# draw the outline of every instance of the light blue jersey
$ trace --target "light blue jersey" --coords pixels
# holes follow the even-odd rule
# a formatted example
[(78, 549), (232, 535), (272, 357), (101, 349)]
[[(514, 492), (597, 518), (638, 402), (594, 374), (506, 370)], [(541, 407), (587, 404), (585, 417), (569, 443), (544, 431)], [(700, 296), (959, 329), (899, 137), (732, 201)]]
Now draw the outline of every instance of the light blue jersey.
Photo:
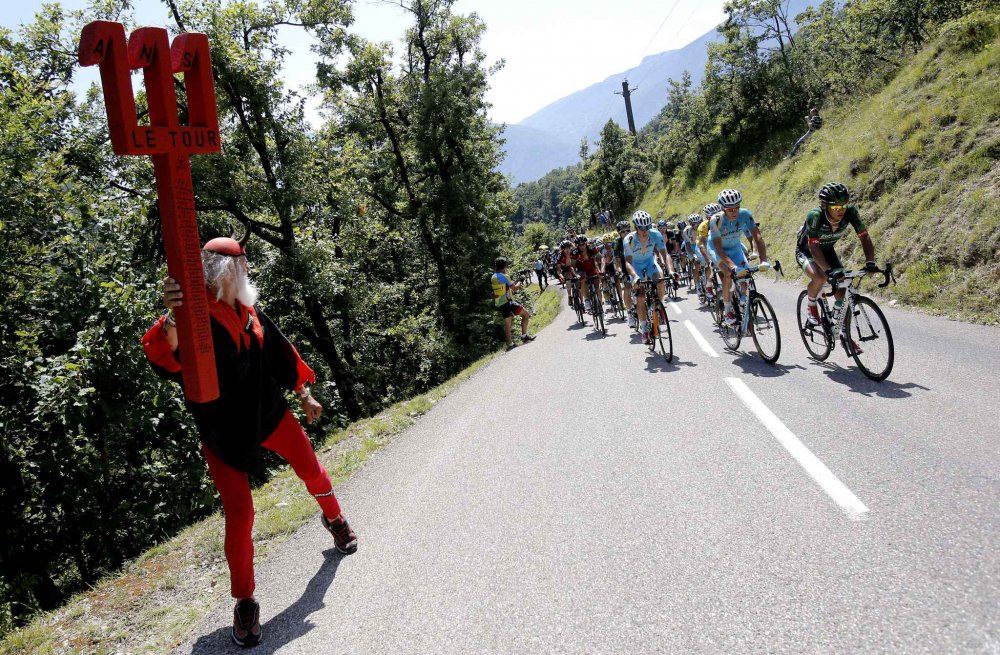
[(645, 249), (636, 232), (630, 233), (625, 239), (623, 243), (624, 256), (631, 259), (632, 265), (639, 277), (648, 276), (651, 280), (659, 276), (661, 272), (655, 256), (656, 251), (665, 252), (666, 248), (662, 235), (657, 230), (649, 230)]
[(709, 241), (710, 245), (715, 238), (721, 239), (723, 249), (728, 252), (739, 248), (741, 244), (741, 236), (745, 234), (749, 235), (756, 227), (752, 212), (742, 207), (736, 220), (729, 220), (724, 213), (718, 214), (711, 219), (710, 236)]

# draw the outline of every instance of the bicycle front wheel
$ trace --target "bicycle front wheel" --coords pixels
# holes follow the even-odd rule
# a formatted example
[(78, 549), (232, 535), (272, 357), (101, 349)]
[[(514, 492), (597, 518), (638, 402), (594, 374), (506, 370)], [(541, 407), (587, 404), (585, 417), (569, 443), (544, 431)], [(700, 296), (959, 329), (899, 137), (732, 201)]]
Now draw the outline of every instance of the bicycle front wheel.
[(658, 299), (655, 305), (655, 314), (656, 318), (653, 322), (653, 326), (656, 344), (659, 348), (660, 352), (665, 358), (667, 362), (672, 361), (673, 349), (672, 336), (669, 319), (664, 306)]
[(779, 325), (773, 309), (768, 300), (763, 295), (755, 295), (751, 301), (749, 325), (752, 338), (759, 354), (763, 360), (771, 364), (775, 363), (780, 355), (781, 343)]
[(847, 347), (852, 357), (864, 375), (875, 381), (881, 381), (887, 378), (891, 371), (894, 363), (894, 345), (890, 329), (883, 313), (874, 301), (864, 296), (855, 296), (854, 311), (846, 317), (844, 331), (847, 336)]
[(727, 349), (733, 351), (738, 350), (743, 335), (741, 326), (742, 318), (738, 306), (734, 299), (733, 311), (736, 315), (736, 325), (728, 325), (724, 320), (720, 321), (719, 326), (720, 333)]
[(825, 361), (833, 350), (833, 342), (825, 326), (829, 325), (829, 318), (827, 314), (825, 300), (817, 302), (820, 318), (820, 325), (809, 325), (808, 294), (804, 289), (799, 296), (797, 304), (797, 315), (798, 329), (804, 345), (812, 358), (818, 361)]

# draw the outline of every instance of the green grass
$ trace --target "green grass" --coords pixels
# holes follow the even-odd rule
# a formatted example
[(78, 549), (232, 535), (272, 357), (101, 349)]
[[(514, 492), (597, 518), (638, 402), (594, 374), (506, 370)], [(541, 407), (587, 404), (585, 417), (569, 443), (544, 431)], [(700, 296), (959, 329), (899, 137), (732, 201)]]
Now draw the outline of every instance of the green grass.
[[(816, 205), (815, 193), (824, 182), (837, 180), (848, 184), (873, 237), (880, 262), (891, 261), (897, 267), (899, 284), (880, 294), (936, 314), (991, 324), (1000, 324), (1000, 98), (1000, 39), (994, 38), (981, 49), (957, 50), (954, 34), (929, 45), (878, 94), (826, 109), (824, 128), (815, 134), (795, 159), (783, 161), (770, 168), (750, 168), (716, 181), (701, 177), (690, 186), (656, 176), (638, 204), (647, 211), (686, 214), (701, 210), (722, 188), (737, 187), (763, 228), (770, 258), (782, 260), (790, 277), (797, 274), (793, 256), (795, 235), (807, 211)], [(846, 264), (863, 262), (859, 241), (847, 236), (837, 246)]]
[[(5, 635), (0, 643), (0, 655), (20, 655), (141, 653), (162, 654), (179, 645), (219, 599), (228, 598), (228, 576), (223, 550), (223, 520), (218, 513), (191, 526), (172, 539), (154, 547), (87, 592), (76, 595), (61, 608), (36, 618), (30, 625)], [(500, 355), (499, 350), (476, 361), (449, 380), (424, 394), (398, 403), (371, 417), (330, 433), (316, 452), (337, 487), (363, 466), (367, 460), (462, 383)], [(302, 482), (287, 468), (252, 493), (256, 510), (254, 533), (256, 560), (260, 561), (309, 520), (315, 520), (317, 509), (314, 499), (303, 493)], [(539, 294), (536, 286), (523, 292), (531, 298), (535, 311), (530, 330), (535, 333), (550, 323), (559, 310), (560, 293), (553, 287)]]

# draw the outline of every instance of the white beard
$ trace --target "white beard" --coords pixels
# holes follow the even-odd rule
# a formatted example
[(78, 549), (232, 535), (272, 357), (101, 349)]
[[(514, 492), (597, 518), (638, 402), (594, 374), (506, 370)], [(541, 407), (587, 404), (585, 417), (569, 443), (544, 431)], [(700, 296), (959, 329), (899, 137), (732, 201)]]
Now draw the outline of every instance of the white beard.
[(237, 288), (236, 298), (243, 306), (251, 307), (255, 304), (258, 297), (258, 290), (254, 284), (249, 280), (248, 276), (244, 271), (240, 270), (237, 274), (236, 284)]

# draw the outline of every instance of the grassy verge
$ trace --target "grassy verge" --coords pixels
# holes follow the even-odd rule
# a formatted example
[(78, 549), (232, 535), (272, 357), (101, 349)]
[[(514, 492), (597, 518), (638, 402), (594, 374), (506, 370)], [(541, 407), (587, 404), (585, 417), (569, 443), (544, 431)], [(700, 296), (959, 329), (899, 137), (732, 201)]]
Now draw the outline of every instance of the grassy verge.
[[(990, 324), (1000, 324), (1000, 96), (1000, 37), (979, 46), (956, 36), (955, 30), (969, 30), (957, 24), (919, 54), (881, 92), (869, 98), (845, 98), (845, 104), (825, 109), (825, 127), (814, 135), (797, 157), (768, 168), (750, 168), (716, 181), (704, 177), (690, 186), (656, 177), (639, 204), (649, 212), (686, 215), (699, 210), (724, 187), (741, 188), (746, 204), (762, 224), (770, 259), (780, 259), (791, 277), (797, 272), (793, 257), (795, 234), (808, 210), (817, 205), (815, 194), (824, 182), (836, 180), (848, 185), (873, 238), (880, 263), (889, 260), (897, 266), (899, 284), (882, 294), (928, 312)], [(837, 246), (846, 265), (862, 263), (863, 257), (858, 239), (848, 236)], [(998, 23), (995, 14), (978, 20)]]
[[(223, 550), (223, 518), (219, 513), (191, 526), (172, 539), (153, 548), (87, 592), (76, 595), (60, 609), (37, 617), (30, 625), (6, 635), (0, 643), (0, 655), (16, 655), (144, 653), (161, 654), (180, 644), (217, 602), (228, 598), (228, 575)], [(369, 457), (410, 426), (458, 386), (498, 356), (499, 352), (483, 357), (446, 382), (428, 392), (392, 406), (377, 415), (331, 433), (317, 453), (337, 487), (363, 466)], [(256, 512), (254, 538), (258, 562), (318, 513), (314, 499), (304, 492), (300, 481), (287, 468), (253, 493)], [(536, 289), (524, 291), (533, 297), (535, 311), (530, 330), (535, 333), (549, 324), (559, 311), (559, 292), (553, 287), (540, 294)]]

